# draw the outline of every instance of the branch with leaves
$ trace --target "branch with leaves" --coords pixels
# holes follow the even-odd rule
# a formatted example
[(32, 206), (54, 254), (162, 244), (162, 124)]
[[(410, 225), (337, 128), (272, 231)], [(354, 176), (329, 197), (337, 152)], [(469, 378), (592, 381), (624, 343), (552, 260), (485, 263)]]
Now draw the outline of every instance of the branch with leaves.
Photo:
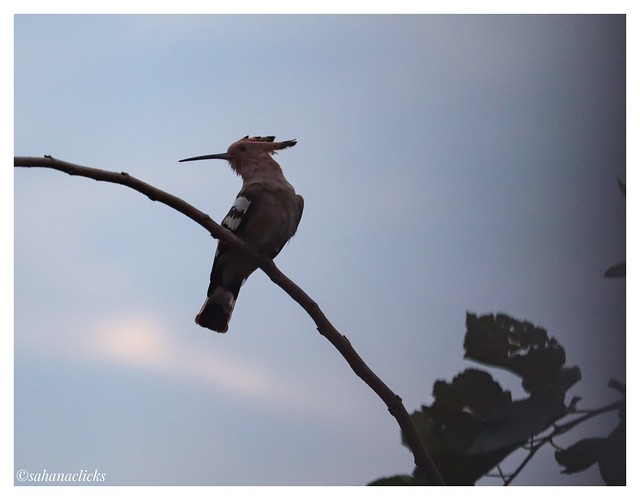
[(614, 411), (623, 412), (625, 407), (625, 401), (621, 400), (600, 408), (586, 411), (574, 409), (569, 411), (567, 415), (583, 414), (581, 416), (570, 421), (562, 423), (557, 422), (553, 424), (551, 432), (541, 437), (532, 437), (529, 443), (522, 447), (529, 452), (519, 466), (511, 474), (505, 474), (498, 468), (501, 477), (505, 486), (510, 485), (518, 475), (541, 448), (548, 444), (556, 449), (555, 457), (557, 462), (566, 468), (561, 472), (566, 474), (580, 472), (596, 463), (600, 466), (602, 476), (606, 483), (610, 485), (624, 484), (626, 480), (619, 478), (622, 470), (619, 453), (614, 456), (605, 456), (603, 450), (611, 441), (619, 452), (624, 446), (624, 438), (620, 444), (620, 431), (624, 427), (618, 426), (608, 438), (586, 438), (565, 449), (555, 444), (554, 439), (568, 432), (580, 424), (605, 413)]
[[(483, 364), (507, 370), (522, 379), (522, 388), (529, 394), (529, 398), (513, 400), (510, 391), (505, 390), (485, 371), (473, 368), (467, 369), (448, 382), (437, 380), (433, 387), (434, 402), (429, 406), (423, 406), (411, 415), (421, 436), (431, 452), (437, 466), (448, 485), (473, 485), (484, 476), (501, 477), (505, 486), (510, 484), (546, 443), (556, 448), (555, 458), (567, 474), (579, 472), (597, 463), (606, 485), (625, 484), (625, 398), (604, 407), (592, 410), (578, 410), (580, 398), (575, 397), (565, 405), (566, 392), (581, 378), (579, 367), (564, 367), (566, 359), (564, 348), (542, 328), (525, 321), (518, 321), (504, 314), (478, 316), (467, 313), (467, 330), (464, 341), (465, 357)], [(609, 436), (584, 439), (565, 449), (560, 448), (552, 441), (588, 420), (611, 411), (618, 411), (620, 422)], [(419, 474), (412, 475), (398, 475), (377, 479), (371, 485), (419, 485)], [(512, 473), (504, 473), (500, 465), (511, 453), (523, 448), (529, 453)], [(624, 385), (612, 380), (608, 385), (624, 396)]]
[(14, 157), (14, 167), (38, 167), (54, 169), (68, 174), (126, 186), (147, 196), (150, 200), (162, 203), (181, 213), (209, 231), (212, 236), (241, 251), (255, 260), (266, 275), (304, 309), (314, 322), (318, 331), (322, 335), (337, 349), (353, 370), (383, 401), (401, 429), (404, 438), (413, 455), (416, 467), (420, 474), (420, 484), (441, 485), (445, 484), (430, 455), (424, 445), (411, 417), (404, 406), (400, 397), (391, 390), (369, 367), (352, 346), (348, 339), (336, 329), (322, 311), (316, 302), (277, 268), (273, 261), (259, 254), (245, 242), (215, 222), (205, 213), (179, 198), (131, 176), (125, 172), (116, 172), (78, 165), (47, 156), (43, 157)]

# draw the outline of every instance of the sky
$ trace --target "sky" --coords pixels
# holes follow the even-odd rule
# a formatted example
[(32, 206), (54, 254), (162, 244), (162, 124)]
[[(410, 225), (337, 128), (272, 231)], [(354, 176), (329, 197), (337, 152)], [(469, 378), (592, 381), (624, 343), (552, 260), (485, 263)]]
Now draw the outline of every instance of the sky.
[[(567, 366), (580, 366), (583, 378), (568, 394), (582, 397), (586, 409), (614, 402), (609, 379), (626, 380), (625, 280), (602, 278), (605, 269), (625, 259), (625, 202), (616, 179), (626, 180), (625, 16), (337, 15), (17, 15), (14, 24), (14, 155), (51, 155), (62, 160), (130, 174), (184, 199), (221, 221), (242, 184), (223, 162), (177, 163), (180, 158), (223, 151), (244, 135), (273, 135), (299, 144), (276, 155), (289, 181), (305, 199), (305, 211), (297, 234), (276, 259), (276, 265), (314, 299), (370, 366), (403, 400), (409, 412), (431, 402), (432, 384), (476, 365), (463, 359), (465, 315), (503, 312), (543, 327), (567, 349)], [(259, 271), (241, 289), (228, 334), (220, 335), (198, 327), (193, 320), (204, 299), (216, 242), (195, 223), (129, 189), (43, 169), (17, 169), (14, 173), (14, 468), (30, 471), (101, 471), (109, 485), (361, 485), (383, 476), (412, 472), (412, 456), (401, 444), (398, 427), (376, 395), (356, 377), (303, 311)], [(514, 484), (602, 484), (596, 469), (567, 477), (547, 450), (539, 453)], [(604, 436), (614, 428), (616, 418), (602, 418), (584, 431)], [(517, 397), (524, 397), (517, 378), (491, 371)], [(577, 433), (560, 442), (566, 446), (585, 434)]]

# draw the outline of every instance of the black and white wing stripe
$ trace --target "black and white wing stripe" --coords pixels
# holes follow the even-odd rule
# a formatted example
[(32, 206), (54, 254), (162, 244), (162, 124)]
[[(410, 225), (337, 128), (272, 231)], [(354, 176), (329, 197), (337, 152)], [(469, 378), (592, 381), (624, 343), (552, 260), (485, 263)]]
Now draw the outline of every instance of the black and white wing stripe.
[(252, 202), (249, 198), (241, 193), (239, 194), (227, 215), (220, 224), (235, 233), (242, 221), (243, 216), (245, 215)]

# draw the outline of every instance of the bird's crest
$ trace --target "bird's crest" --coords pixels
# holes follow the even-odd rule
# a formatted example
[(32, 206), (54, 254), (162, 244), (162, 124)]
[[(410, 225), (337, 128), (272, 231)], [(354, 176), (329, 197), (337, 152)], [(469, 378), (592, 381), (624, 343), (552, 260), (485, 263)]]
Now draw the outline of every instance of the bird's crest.
[(271, 152), (295, 146), (297, 143), (296, 139), (279, 142), (275, 142), (275, 136), (257, 136), (251, 137), (248, 135), (232, 144), (229, 149), (234, 146), (249, 142), (252, 143), (262, 143), (266, 145), (266, 149)]

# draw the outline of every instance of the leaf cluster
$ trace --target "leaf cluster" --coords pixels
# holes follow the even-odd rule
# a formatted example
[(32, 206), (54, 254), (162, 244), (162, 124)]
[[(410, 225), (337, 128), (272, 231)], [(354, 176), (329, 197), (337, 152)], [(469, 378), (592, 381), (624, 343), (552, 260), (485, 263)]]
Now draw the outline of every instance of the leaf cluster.
[[(626, 406), (624, 398), (618, 406), (619, 423), (611, 433), (605, 438), (599, 437), (586, 438), (579, 441), (564, 450), (560, 449), (555, 452), (555, 460), (563, 467), (562, 474), (570, 474), (583, 471), (592, 466), (597, 464), (601, 475), (606, 485), (626, 486)], [(625, 396), (625, 386), (613, 379), (608, 385)]]
[[(573, 422), (566, 428), (556, 427), (561, 420), (576, 411), (577, 397), (566, 404), (566, 393), (582, 377), (579, 368), (565, 366), (566, 357), (564, 348), (542, 328), (525, 321), (519, 321), (504, 314), (467, 315), (464, 343), (465, 358), (489, 366), (506, 370), (520, 378), (528, 397), (516, 400), (488, 372), (474, 368), (469, 368), (455, 376), (451, 382), (437, 380), (433, 387), (433, 401), (430, 406), (424, 405), (410, 416), (446, 483), (450, 485), (472, 485), (495, 468), (508, 456), (520, 447), (528, 447), (532, 456), (541, 445), (551, 441), (552, 437), (573, 427)], [(624, 441), (624, 419), (619, 426), (608, 438), (581, 441), (571, 448), (556, 455), (558, 462), (565, 467), (565, 473), (576, 472), (598, 462), (602, 470), (619, 470), (619, 454), (612, 453), (612, 449)], [(370, 485), (410, 485), (429, 484), (416, 469), (412, 475), (397, 475), (376, 480)], [(509, 484), (520, 469), (507, 476), (501, 474), (505, 484)], [(535, 442), (534, 438), (549, 429), (553, 429), (548, 437)]]

